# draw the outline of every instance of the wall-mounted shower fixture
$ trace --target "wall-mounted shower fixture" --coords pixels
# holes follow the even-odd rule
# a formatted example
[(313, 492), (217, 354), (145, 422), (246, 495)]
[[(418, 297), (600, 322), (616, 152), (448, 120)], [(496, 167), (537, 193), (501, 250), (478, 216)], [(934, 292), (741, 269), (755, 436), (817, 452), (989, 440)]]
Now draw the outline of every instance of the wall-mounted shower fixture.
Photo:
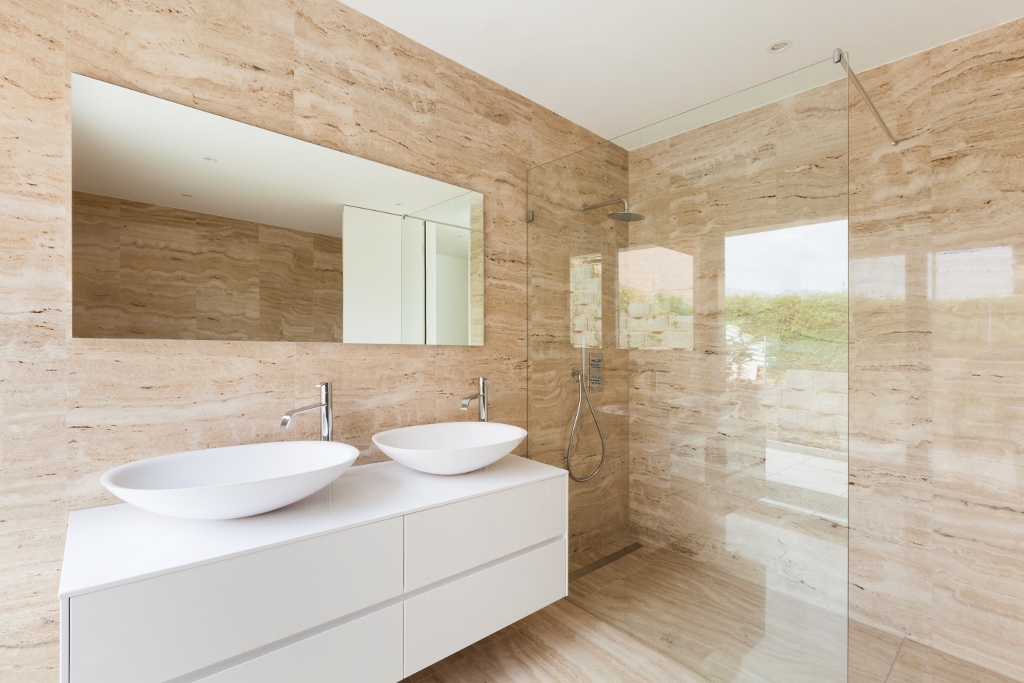
[[(584, 342), (581, 346), (581, 365), (579, 369), (573, 368), (571, 372), (572, 377), (577, 380), (579, 387), (579, 400), (570, 432), (566, 456), (566, 469), (570, 478), (581, 483), (594, 478), (602, 470), (606, 456), (606, 448), (604, 436), (590, 396), (589, 380), (587, 370), (588, 366), (586, 350), (586, 345)], [(598, 467), (589, 475), (585, 477), (579, 477), (574, 474), (571, 468), (571, 458), (574, 441), (579, 442), (577, 431), (584, 398), (585, 398), (596, 427), (601, 442), (601, 458)], [(600, 361), (603, 380), (603, 356)]]
[(898, 142), (882, 118), (880, 114), (855, 73), (850, 66), (845, 53), (841, 48), (835, 48), (833, 55), (833, 62), (842, 66), (857, 89), (870, 110), (891, 142), (891, 146), (898, 146)]
[(585, 204), (581, 207), (582, 213), (587, 213), (589, 210), (608, 206), (619, 203), (623, 203), (624, 207), (623, 212), (613, 212), (607, 215), (613, 220), (627, 222), (636, 222), (644, 220), (644, 216), (639, 214), (630, 212), (628, 203), (625, 199), (619, 198), (592, 205)]

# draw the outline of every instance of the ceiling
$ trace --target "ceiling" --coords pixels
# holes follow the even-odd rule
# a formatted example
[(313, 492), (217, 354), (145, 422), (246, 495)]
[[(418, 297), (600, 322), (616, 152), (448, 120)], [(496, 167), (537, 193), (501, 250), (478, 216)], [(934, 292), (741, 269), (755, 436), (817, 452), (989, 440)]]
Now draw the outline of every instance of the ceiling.
[(395, 214), (416, 215), (430, 220), (470, 227), (471, 204), (482, 200), (480, 193), (194, 109), (73, 73), (72, 78), (72, 187), (78, 191), (340, 237), (343, 206), (350, 205)]
[[(608, 139), (615, 137), (829, 58), (838, 46), (848, 51), (853, 68), (863, 71), (1023, 16), (1022, 0), (870, 0), (830, 2), (823, 0), (720, 0), (700, 2), (689, 0), (431, 0), (344, 0), (346, 4), (430, 48)], [(794, 41), (789, 50), (769, 55), (767, 46), (781, 40)]]

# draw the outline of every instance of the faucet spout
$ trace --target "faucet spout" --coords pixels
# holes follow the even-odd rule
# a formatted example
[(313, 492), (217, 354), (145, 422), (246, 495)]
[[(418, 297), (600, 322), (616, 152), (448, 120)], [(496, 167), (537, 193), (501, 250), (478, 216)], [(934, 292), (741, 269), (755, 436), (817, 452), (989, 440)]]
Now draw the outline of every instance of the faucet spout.
[(289, 428), (293, 418), (298, 414), (315, 410), (319, 410), (321, 414), (321, 441), (333, 441), (333, 435), (332, 386), (330, 382), (323, 382), (317, 385), (321, 392), (321, 402), (293, 410), (286, 413), (281, 418), (281, 428)]
[(487, 384), (488, 380), (483, 377), (479, 377), (479, 389), (478, 393), (464, 398), (461, 402), (460, 410), (464, 411), (468, 411), (469, 405), (474, 399), (478, 400), (479, 412), (478, 419), (482, 422), (487, 422), (488, 418), (488, 393)]
[(295, 416), (301, 413), (308, 412), (314, 410), (318, 410), (324, 407), (324, 404), (320, 403), (312, 405), (290, 411), (283, 415), (281, 422), (281, 427), (286, 429), (290, 427), (290, 423)]

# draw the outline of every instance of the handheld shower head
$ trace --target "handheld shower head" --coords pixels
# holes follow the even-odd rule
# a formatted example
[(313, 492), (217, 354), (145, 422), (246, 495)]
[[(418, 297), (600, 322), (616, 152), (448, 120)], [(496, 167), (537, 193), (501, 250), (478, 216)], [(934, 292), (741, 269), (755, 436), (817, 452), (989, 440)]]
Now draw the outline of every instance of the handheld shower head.
[(586, 213), (591, 209), (600, 208), (619, 203), (623, 204), (623, 212), (613, 212), (607, 215), (613, 220), (627, 222), (636, 222), (644, 220), (644, 216), (636, 213), (630, 212), (627, 200), (619, 198), (593, 205), (584, 204), (581, 208), (582, 212)]

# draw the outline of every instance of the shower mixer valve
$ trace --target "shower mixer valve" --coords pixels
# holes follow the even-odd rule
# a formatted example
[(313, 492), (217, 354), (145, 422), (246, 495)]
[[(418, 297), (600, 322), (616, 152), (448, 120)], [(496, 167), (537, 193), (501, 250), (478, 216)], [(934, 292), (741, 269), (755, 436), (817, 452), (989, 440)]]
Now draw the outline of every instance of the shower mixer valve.
[(589, 356), (589, 373), (589, 387), (591, 391), (599, 392), (603, 391), (603, 353), (591, 353)]

